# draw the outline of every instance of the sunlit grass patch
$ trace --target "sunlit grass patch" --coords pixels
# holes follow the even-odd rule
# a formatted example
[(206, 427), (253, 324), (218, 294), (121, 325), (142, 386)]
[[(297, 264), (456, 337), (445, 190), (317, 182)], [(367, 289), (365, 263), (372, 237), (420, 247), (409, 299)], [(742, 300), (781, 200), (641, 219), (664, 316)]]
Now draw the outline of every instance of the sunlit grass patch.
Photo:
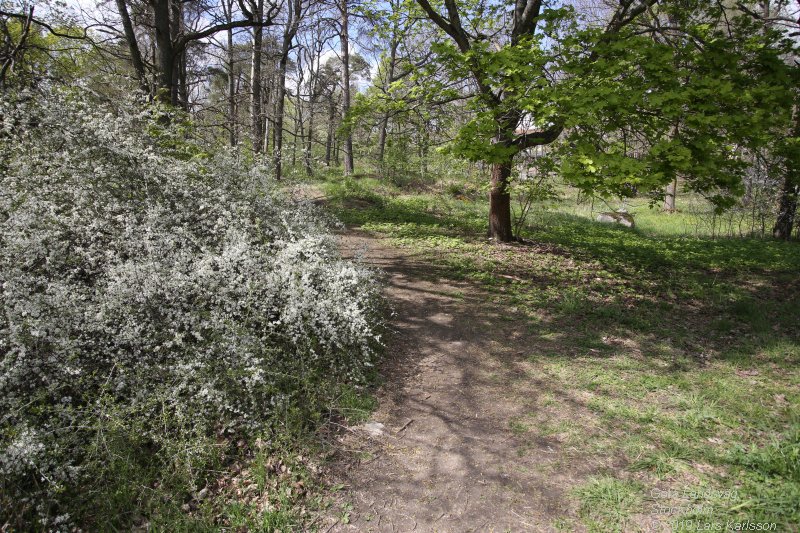
[[(530, 336), (532, 347), (524, 356), (532, 392), (538, 393), (529, 416), (508, 422), (520, 439), (542, 438), (568, 448), (570, 456), (588, 458), (606, 474), (572, 492), (581, 509), (578, 517), (565, 518), (564, 525), (580, 522), (594, 531), (647, 530), (636, 521), (654, 513), (655, 503), (641, 497), (653, 488), (738, 490), (735, 503), (704, 494), (697, 501), (708, 520), (768, 520), (784, 526), (798, 523), (795, 498), (800, 486), (791, 470), (778, 466), (784, 458), (795, 460), (791, 429), (800, 403), (800, 332), (796, 329), (800, 300), (796, 278), (800, 261), (800, 245), (759, 239), (713, 239), (684, 230), (692, 223), (690, 212), (669, 214), (637, 208), (638, 229), (633, 230), (596, 223), (583, 213), (544, 210), (534, 213), (523, 231), (526, 244), (492, 245), (485, 237), (486, 206), (483, 201), (400, 191), (354, 216), (343, 206), (342, 213), (374, 231), (440, 269), (436, 275), (473, 281), (497, 304), (510, 310), (502, 319)], [(691, 518), (694, 507), (682, 506), (660, 522)], [(602, 513), (592, 505), (610, 501), (610, 512)], [(533, 445), (520, 445), (519, 456), (529, 457)]]

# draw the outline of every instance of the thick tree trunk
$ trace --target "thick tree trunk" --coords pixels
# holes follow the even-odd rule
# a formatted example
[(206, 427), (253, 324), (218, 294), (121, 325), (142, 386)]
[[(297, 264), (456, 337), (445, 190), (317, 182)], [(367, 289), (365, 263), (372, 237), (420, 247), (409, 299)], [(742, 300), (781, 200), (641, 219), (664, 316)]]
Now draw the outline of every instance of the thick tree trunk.
[(179, 86), (178, 95), (183, 109), (188, 112), (189, 110), (189, 91), (187, 79), (187, 74), (186, 53), (185, 51), (180, 55)]
[(500, 163), (494, 163), (492, 166), (491, 179), (491, 186), (489, 196), (490, 205), (489, 210), (489, 236), (499, 242), (509, 242), (514, 240), (511, 217), (511, 202), (510, 195), (508, 190), (509, 180), (512, 170), (512, 160)]
[(788, 240), (791, 238), (795, 223), (798, 204), (798, 197), (800, 194), (800, 186), (796, 183), (791, 174), (787, 174), (784, 181), (779, 207), (778, 216), (773, 231), (773, 236), (779, 239)]
[[(350, 76), (349, 53), (349, 18), (347, 0), (341, 0), (340, 6), (341, 16), (341, 32), (340, 36), (342, 69), (342, 120), (346, 119), (350, 109)], [(348, 130), (345, 135), (343, 148), (344, 152), (344, 170), (346, 175), (352, 174), (354, 170), (353, 143), (352, 133)]]
[(174, 88), (175, 60), (170, 25), (171, 16), (170, 9), (170, 0), (153, 0), (152, 4), (154, 19), (157, 69), (158, 73), (156, 98), (162, 102), (176, 105), (177, 94)]
[[(252, 147), (254, 152), (258, 153), (262, 150), (263, 140), (262, 101), (262, 59), (263, 37), (263, 28), (259, 26), (253, 28), (253, 43), (251, 69), (251, 111)], [(263, 0), (257, 0), (256, 8), (253, 14), (257, 22), (262, 22), (263, 18)]]
[[(787, 240), (791, 238), (795, 223), (798, 204), (798, 200), (800, 197), (800, 163), (794, 158), (790, 156), (787, 162), (786, 174), (784, 178), (777, 219), (773, 231), (773, 236), (780, 239)], [(793, 134), (794, 137), (800, 136), (800, 110), (796, 107), (794, 111), (795, 115), (795, 122)]]

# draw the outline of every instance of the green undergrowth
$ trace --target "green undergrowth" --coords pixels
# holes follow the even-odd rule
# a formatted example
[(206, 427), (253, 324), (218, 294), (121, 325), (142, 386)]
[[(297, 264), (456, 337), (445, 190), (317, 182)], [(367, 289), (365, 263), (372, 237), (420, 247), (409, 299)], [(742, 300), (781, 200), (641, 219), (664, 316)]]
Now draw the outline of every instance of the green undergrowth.
[(487, 205), (480, 194), (468, 195), (452, 184), (432, 182), (428, 188), (405, 189), (373, 177), (331, 178), (321, 183), (333, 211), (346, 223), (379, 234), (429, 263), (428, 276), (474, 281), (508, 312), (502, 318), (530, 336), (530, 349), (522, 357), (537, 405), (527, 416), (508, 421), (514, 434), (556, 438), (579, 457), (594, 456), (600, 463), (623, 465), (599, 469), (596, 476), (571, 488), (579, 514), (564, 518), (564, 525), (576, 520), (594, 531), (648, 530), (648, 523), (680, 530), (703, 524), (775, 523), (778, 530), (796, 531), (800, 520), (800, 333), (797, 327), (800, 314), (800, 244), (761, 239), (715, 239), (679, 233), (675, 216), (651, 211), (637, 230), (597, 223), (587, 216), (536, 206), (522, 232), (523, 243), (492, 245), (485, 236)]

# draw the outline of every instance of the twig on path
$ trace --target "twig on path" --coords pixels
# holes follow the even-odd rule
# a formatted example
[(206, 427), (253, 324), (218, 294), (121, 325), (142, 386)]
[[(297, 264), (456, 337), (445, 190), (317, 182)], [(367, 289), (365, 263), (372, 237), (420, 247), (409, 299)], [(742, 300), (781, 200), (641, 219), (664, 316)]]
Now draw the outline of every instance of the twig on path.
[(397, 432), (398, 434), (402, 432), (409, 427), (412, 422), (414, 422), (414, 419), (409, 419), (402, 427), (397, 430)]
[(533, 527), (532, 525), (526, 522), (525, 521), (522, 516), (517, 513), (512, 509), (511, 508), (511, 512), (520, 519), (521, 523), (529, 527)]

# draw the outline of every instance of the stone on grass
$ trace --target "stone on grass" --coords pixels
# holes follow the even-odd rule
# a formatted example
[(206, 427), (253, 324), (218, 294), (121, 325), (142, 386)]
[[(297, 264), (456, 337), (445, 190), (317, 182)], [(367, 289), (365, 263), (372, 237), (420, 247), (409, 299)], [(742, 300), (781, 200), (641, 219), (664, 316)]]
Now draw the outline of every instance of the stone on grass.
[(620, 224), (626, 227), (633, 228), (635, 225), (633, 215), (623, 211), (617, 211), (615, 212), (603, 212), (599, 213), (596, 219), (598, 222), (607, 223), (613, 223)]

